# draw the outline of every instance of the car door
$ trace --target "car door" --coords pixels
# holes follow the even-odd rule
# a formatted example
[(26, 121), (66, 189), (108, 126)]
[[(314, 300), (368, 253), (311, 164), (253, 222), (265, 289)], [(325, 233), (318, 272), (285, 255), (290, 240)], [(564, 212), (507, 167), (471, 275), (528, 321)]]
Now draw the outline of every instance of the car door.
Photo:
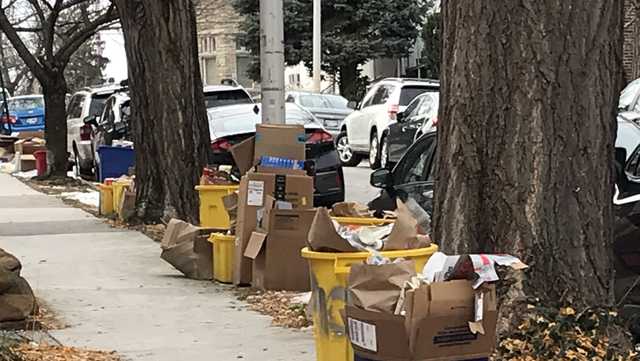
[(398, 121), (388, 126), (388, 154), (390, 162), (394, 163), (399, 161), (408, 148), (413, 142), (414, 136), (416, 131), (421, 124), (420, 121), (420, 111), (422, 104), (427, 100), (422, 95), (415, 98), (407, 107)]
[[(620, 163), (616, 162), (618, 169), (613, 201), (614, 205), (615, 219), (614, 227), (615, 233), (614, 252), (618, 263), (616, 268), (618, 273), (632, 272), (634, 276), (640, 273), (640, 234), (640, 146), (635, 149), (622, 170), (619, 169)], [(617, 154), (621, 148), (616, 148)]]
[(349, 142), (352, 148), (361, 151), (368, 151), (368, 136), (366, 128), (368, 124), (367, 115), (369, 109), (373, 103), (373, 99), (379, 88), (379, 86), (374, 86), (365, 96), (357, 110), (350, 114), (345, 120)]
[(377, 211), (384, 210), (395, 210), (395, 198), (405, 201), (409, 198), (412, 198), (431, 215), (433, 210), (433, 196), (435, 164), (436, 142), (436, 136), (435, 133), (422, 138), (418, 142), (411, 146), (407, 152), (391, 173), (391, 177), (392, 185), (382, 191), (379, 197), (369, 203), (369, 207)]
[(86, 99), (86, 95), (82, 94), (75, 94), (71, 99), (67, 111), (67, 128), (68, 152), (73, 156), (73, 145), (80, 141), (80, 127), (84, 125), (82, 117), (84, 104)]

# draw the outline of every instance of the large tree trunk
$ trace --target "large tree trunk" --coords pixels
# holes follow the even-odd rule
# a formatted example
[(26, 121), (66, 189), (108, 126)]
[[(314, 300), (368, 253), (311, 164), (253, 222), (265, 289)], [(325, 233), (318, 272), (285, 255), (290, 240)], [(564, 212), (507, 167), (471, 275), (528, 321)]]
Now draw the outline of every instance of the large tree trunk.
[(191, 222), (198, 222), (198, 196), (194, 188), (197, 184), (203, 167), (206, 163), (210, 140), (197, 52), (195, 13), (191, 0), (116, 0), (124, 34), (129, 70), (129, 83), (131, 94), (133, 134), (136, 149), (137, 203), (139, 214), (143, 219), (151, 221), (164, 217), (176, 216)]
[(613, 283), (612, 254), (612, 204), (614, 143), (616, 131), (616, 105), (621, 84), (622, 22), (623, 0), (563, 1), (449, 1), (443, 1), (443, 53), (436, 200), (434, 213), (435, 239), (440, 240), (444, 251), (452, 253), (471, 252), (511, 253), (523, 258), (531, 267), (511, 289), (525, 295), (537, 297), (548, 304), (570, 303), (578, 307), (609, 304), (612, 299)]
[(47, 78), (41, 80), (46, 111), (45, 116), (45, 135), (47, 148), (50, 152), (53, 161), (51, 171), (51, 175), (60, 176), (66, 176), (68, 166), (67, 139), (66, 104), (66, 94), (67, 88), (65, 79), (62, 72), (48, 74)]

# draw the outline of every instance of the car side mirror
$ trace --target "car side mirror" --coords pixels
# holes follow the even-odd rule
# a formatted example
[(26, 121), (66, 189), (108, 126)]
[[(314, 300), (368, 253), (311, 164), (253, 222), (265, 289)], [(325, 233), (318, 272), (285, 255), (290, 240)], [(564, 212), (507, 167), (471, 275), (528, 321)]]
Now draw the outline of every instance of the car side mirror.
[(358, 103), (354, 101), (349, 101), (347, 105), (348, 108), (353, 109), (355, 110), (358, 106)]
[(92, 125), (98, 127), (97, 118), (95, 115), (91, 115), (84, 118), (83, 121), (85, 125)]
[(405, 121), (406, 119), (406, 114), (403, 112), (398, 112), (396, 116), (397, 122), (401, 123)]
[(370, 179), (370, 183), (373, 187), (380, 188), (387, 188), (392, 185), (391, 172), (387, 169), (382, 168), (376, 170), (371, 174)]

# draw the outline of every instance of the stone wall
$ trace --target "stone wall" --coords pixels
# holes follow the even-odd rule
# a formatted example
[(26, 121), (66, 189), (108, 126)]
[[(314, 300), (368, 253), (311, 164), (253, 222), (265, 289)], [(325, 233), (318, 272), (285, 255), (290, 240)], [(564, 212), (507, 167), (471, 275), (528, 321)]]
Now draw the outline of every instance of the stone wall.
[(231, 0), (195, 0), (196, 8), (197, 27), (199, 41), (198, 45), (199, 49), (202, 75), (204, 84), (214, 85), (219, 84), (222, 79), (229, 78), (234, 79), (246, 87), (253, 87), (252, 83), (246, 78), (246, 61), (241, 60), (248, 57), (249, 53), (238, 45), (238, 38), (242, 36), (240, 29), (240, 25), (243, 19), (241, 15), (237, 14), (231, 4)]

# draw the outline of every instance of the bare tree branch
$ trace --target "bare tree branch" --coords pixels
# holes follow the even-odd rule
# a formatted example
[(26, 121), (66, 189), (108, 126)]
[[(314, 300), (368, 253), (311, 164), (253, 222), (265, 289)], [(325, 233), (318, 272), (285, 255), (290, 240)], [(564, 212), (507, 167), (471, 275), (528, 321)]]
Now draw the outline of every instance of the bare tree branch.
[(112, 25), (118, 18), (118, 14), (114, 4), (110, 4), (109, 8), (101, 16), (89, 23), (82, 29), (78, 31), (64, 44), (60, 48), (56, 56), (61, 62), (66, 63), (77, 49), (86, 41), (92, 37), (98, 31)]
[(29, 50), (11, 24), (7, 17), (4, 9), (0, 9), (0, 27), (18, 54), (29, 68), (36, 78), (43, 78), (47, 76), (43, 67)]

